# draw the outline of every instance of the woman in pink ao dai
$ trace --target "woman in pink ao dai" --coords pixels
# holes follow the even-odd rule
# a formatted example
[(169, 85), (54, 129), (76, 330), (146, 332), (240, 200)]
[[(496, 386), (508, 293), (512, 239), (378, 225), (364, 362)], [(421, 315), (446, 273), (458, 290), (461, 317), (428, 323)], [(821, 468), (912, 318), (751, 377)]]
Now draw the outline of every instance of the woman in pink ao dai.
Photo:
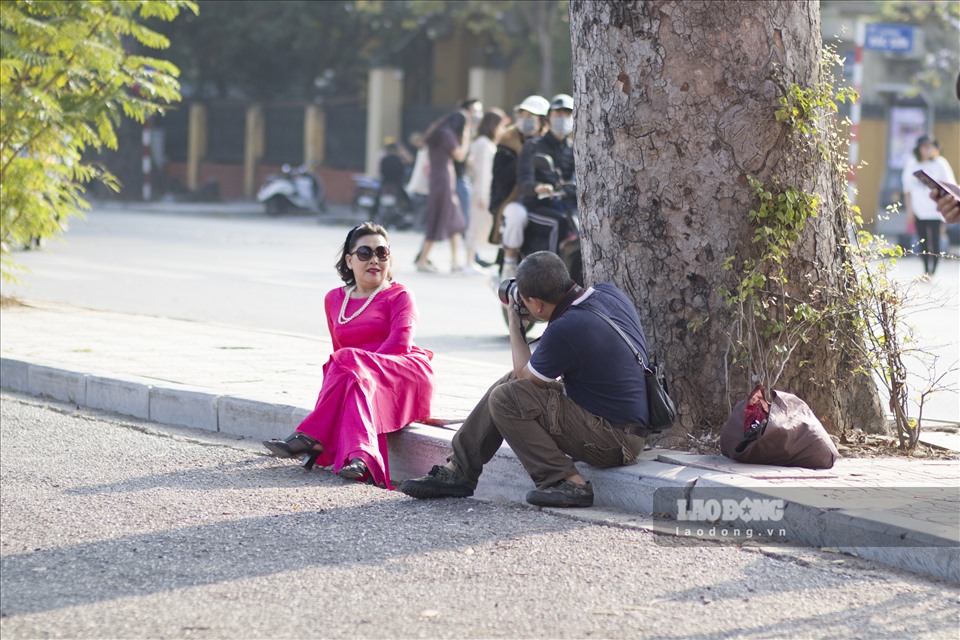
[(325, 298), (325, 311), (334, 351), (325, 365), (322, 385), (315, 408), (287, 439), (264, 441), (264, 445), (277, 457), (304, 457), (303, 466), (309, 470), (316, 463), (327, 466), (343, 478), (371, 482), (391, 490), (386, 435), (414, 421), (428, 419), (434, 388), (434, 375), (431, 364), (433, 353), (412, 343), (419, 314), (412, 293), (401, 284), (392, 281), (389, 239), (384, 227), (368, 222), (355, 227), (348, 233), (336, 268), (345, 285), (328, 292)]

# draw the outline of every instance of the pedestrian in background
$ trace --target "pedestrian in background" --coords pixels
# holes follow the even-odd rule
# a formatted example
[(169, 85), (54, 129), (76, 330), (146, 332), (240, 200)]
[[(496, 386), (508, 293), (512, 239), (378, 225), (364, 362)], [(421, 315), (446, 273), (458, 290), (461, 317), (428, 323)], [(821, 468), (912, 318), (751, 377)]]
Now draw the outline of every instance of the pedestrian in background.
[(467, 267), (482, 271), (482, 267), (490, 266), (490, 262), (483, 260), (477, 253), (478, 246), (482, 243), (486, 244), (491, 230), (493, 219), (490, 209), (490, 196), (492, 177), (493, 162), (498, 142), (506, 120), (506, 115), (501, 109), (493, 108), (487, 110), (479, 125), (476, 137), (471, 144), (469, 153), (472, 185), (471, 208), (465, 241), (467, 249)]
[(930, 189), (913, 175), (915, 171), (922, 170), (936, 180), (949, 183), (957, 183), (953, 171), (948, 162), (940, 154), (938, 141), (925, 135), (919, 138), (913, 152), (914, 158), (906, 163), (902, 175), (905, 208), (909, 221), (914, 224), (921, 247), (921, 256), (924, 268), (923, 280), (928, 280), (934, 275), (937, 268), (940, 251), (940, 242), (944, 220), (937, 208), (937, 203), (930, 199)]
[[(456, 175), (456, 189), (458, 198), (468, 227), (470, 220), (470, 212), (473, 188), (471, 177), (472, 175), (471, 162), (468, 149), (465, 159), (454, 163)], [(468, 138), (472, 140), (475, 135), (484, 114), (484, 108), (482, 102), (476, 98), (467, 98), (460, 101), (458, 107), (463, 111), (467, 118), (467, 124), (470, 131)]]
[[(502, 228), (504, 220), (504, 211), (508, 206), (523, 207), (519, 200), (519, 193), (517, 179), (517, 160), (525, 142), (549, 130), (549, 122), (547, 116), (550, 104), (547, 99), (536, 95), (530, 95), (514, 108), (515, 124), (505, 128), (498, 143), (493, 165), (490, 201), (490, 208), (493, 218), (489, 242), (499, 246), (502, 241)], [(504, 278), (510, 277), (517, 266), (515, 262), (502, 268), (506, 271), (500, 275)]]
[(405, 188), (410, 166), (415, 160), (408, 150), (401, 144), (397, 143), (391, 135), (384, 139), (385, 146), (381, 153), (378, 164), (380, 183), (372, 213), (377, 220), (382, 194), (392, 195), (397, 199), (402, 210), (407, 211), (412, 210), (413, 206)]
[(392, 281), (392, 259), (387, 232), (382, 226), (367, 222), (349, 230), (335, 268), (345, 285), (327, 292), (324, 302), (327, 323), (333, 345), (333, 353), (323, 368), (323, 381), (315, 408), (288, 438), (263, 441), (264, 446), (278, 457), (304, 457), (304, 467), (310, 469), (316, 463), (330, 467), (344, 479), (367, 481), (391, 489), (386, 434), (399, 430), (409, 423), (429, 418), (434, 387), (433, 353), (412, 343), (419, 316), (413, 294), (399, 283)]
[(424, 225), (425, 229), (425, 239), (415, 265), (419, 272), (437, 272), (436, 268), (429, 261), (429, 255), (435, 242), (449, 240), (451, 245), (451, 271), (460, 272), (464, 268), (457, 258), (458, 247), (466, 228), (466, 223), (456, 192), (454, 162), (464, 160), (469, 146), (467, 119), (462, 111), (456, 110), (436, 120), (428, 129), (424, 137), (429, 159), (429, 194), (427, 200)]
[(424, 143), (422, 132), (418, 131), (410, 134), (408, 141), (412, 149), (414, 149), (414, 161), (406, 187), (406, 191), (413, 199), (424, 198), (429, 194), (429, 166), (428, 151)]

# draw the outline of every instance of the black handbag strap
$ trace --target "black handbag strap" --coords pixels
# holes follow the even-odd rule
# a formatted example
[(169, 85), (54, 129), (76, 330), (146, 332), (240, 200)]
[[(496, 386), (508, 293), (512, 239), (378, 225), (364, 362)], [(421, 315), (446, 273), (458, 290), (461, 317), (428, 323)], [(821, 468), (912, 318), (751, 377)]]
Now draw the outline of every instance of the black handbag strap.
[(595, 309), (588, 306), (572, 305), (572, 308), (582, 309), (588, 311), (601, 318), (615, 330), (626, 343), (632, 351), (637, 362), (643, 366), (645, 370), (649, 369), (646, 363), (644, 363), (642, 355), (624, 331), (605, 314)]

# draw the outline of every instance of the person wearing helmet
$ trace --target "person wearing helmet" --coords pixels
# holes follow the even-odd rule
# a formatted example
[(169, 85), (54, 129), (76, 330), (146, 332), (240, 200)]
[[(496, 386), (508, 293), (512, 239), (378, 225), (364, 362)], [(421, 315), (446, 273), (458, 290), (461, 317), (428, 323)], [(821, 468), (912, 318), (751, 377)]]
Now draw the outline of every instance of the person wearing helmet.
[[(505, 211), (502, 238), (504, 263), (503, 276), (508, 278), (520, 257), (520, 251), (525, 239), (525, 232), (529, 219), (529, 212), (536, 211), (548, 217), (560, 215), (576, 203), (574, 157), (571, 137), (573, 132), (573, 98), (566, 94), (558, 94), (551, 99), (549, 113), (549, 131), (526, 142), (521, 150), (517, 163), (517, 182), (521, 206)], [(534, 159), (536, 155), (548, 156), (555, 170), (549, 171), (535, 166)], [(553, 252), (557, 247), (549, 247)]]
[(501, 229), (506, 209), (519, 207), (521, 210), (524, 206), (518, 202), (519, 194), (517, 186), (517, 159), (525, 142), (545, 132), (548, 126), (549, 102), (541, 96), (530, 95), (514, 108), (515, 122), (504, 130), (501, 136), (493, 162), (489, 210), (494, 217), (489, 238), (490, 244), (501, 245)]

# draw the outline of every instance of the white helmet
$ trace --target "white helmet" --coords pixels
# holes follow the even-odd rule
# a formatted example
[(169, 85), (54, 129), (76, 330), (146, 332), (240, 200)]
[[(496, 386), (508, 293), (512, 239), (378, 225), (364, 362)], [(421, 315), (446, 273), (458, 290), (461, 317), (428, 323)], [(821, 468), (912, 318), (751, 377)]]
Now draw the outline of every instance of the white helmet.
[(541, 96), (537, 95), (532, 95), (525, 98), (520, 104), (515, 107), (515, 110), (523, 110), (538, 116), (545, 116), (549, 113), (550, 106), (549, 102)]
[(574, 106), (574, 100), (569, 94), (557, 94), (550, 100), (550, 110), (557, 109), (573, 110)]

